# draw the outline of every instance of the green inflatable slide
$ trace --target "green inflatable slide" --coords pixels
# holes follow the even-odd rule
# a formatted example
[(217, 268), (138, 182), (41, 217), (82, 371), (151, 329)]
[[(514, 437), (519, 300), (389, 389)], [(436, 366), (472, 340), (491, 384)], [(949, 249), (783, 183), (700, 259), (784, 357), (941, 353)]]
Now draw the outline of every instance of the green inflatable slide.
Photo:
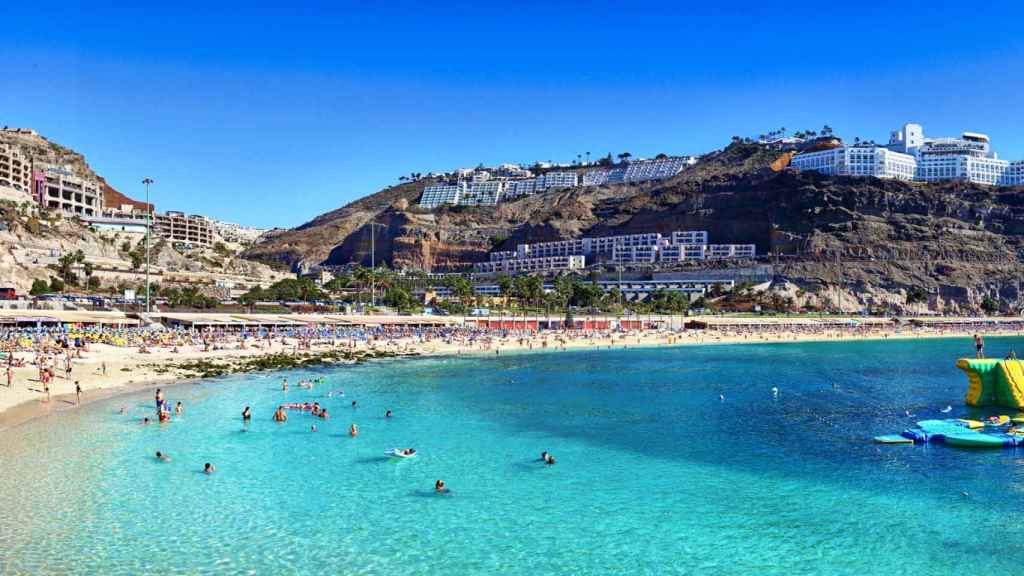
[(959, 359), (956, 366), (967, 374), (969, 382), (966, 403), (972, 406), (986, 406), (995, 405), (1020, 409), (1024, 409), (1024, 362), (1014, 359), (999, 360), (991, 359)]

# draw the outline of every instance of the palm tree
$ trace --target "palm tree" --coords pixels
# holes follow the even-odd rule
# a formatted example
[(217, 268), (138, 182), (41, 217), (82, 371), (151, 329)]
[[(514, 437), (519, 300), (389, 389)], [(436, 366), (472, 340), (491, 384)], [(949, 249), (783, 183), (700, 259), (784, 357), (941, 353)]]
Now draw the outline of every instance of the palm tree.
[(497, 277), (496, 282), (504, 301), (504, 305), (508, 306), (510, 297), (513, 290), (513, 282), (512, 278), (506, 275), (501, 275)]
[(359, 286), (360, 290), (357, 294), (357, 299), (361, 301), (361, 294), (371, 285), (373, 278), (373, 272), (368, 268), (357, 265), (353, 270), (352, 276)]
[(180, 290), (181, 298), (181, 303), (188, 307), (195, 307), (198, 297), (200, 296), (199, 291), (195, 286), (185, 286)]

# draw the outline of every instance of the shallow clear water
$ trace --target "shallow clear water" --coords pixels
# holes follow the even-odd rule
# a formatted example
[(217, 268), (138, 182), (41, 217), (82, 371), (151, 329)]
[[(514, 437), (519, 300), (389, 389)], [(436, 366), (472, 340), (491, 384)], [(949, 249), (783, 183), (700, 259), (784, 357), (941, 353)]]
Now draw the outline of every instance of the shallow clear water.
[[(970, 341), (940, 341), (728, 346), (401, 360), (334, 369), (239, 377), (168, 389), (168, 398), (186, 405), (185, 417), (163, 426), (139, 426), (139, 418), (151, 412), (152, 390), (73, 409), (5, 431), (0, 444), (0, 573), (93, 574), (666, 574), (943, 574), (965, 569), (1014, 571), (1024, 559), (1024, 528), (1016, 516), (1024, 504), (1024, 449), (984, 451), (873, 445), (871, 435), (894, 433), (952, 403), (955, 416), (990, 414), (963, 406), (966, 379), (953, 365), (958, 355), (970, 352)], [(331, 419), (311, 433), (312, 417), (295, 411), (284, 426), (270, 421), (274, 405), (315, 398), (330, 408)], [(315, 390), (280, 392), (278, 382), (322, 375), (328, 382)], [(401, 462), (384, 457), (385, 449), (414, 446), (421, 455)], [(988, 347), (995, 355), (1024, 345), (1023, 340), (991, 339)], [(239, 413), (246, 403), (255, 409), (253, 423), (244, 432)], [(436, 479), (445, 479), (453, 494), (439, 497), (431, 489)], [(544, 449), (557, 456), (553, 468), (536, 462)], [(172, 463), (155, 462), (156, 449), (172, 454)], [(207, 460), (219, 468), (213, 477), (199, 472)], [(345, 432), (354, 421), (362, 434), (353, 440)], [(321, 396), (343, 388), (345, 398)]]

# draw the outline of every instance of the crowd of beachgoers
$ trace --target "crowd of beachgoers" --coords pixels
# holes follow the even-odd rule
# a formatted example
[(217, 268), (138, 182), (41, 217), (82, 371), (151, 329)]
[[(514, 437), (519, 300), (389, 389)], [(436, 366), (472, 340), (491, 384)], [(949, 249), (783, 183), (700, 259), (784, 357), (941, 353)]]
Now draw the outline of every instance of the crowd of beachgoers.
[(500, 354), (507, 351), (593, 349), (674, 345), (791, 342), (868, 339), (1024, 334), (1024, 320), (989, 321), (968, 319), (952, 323), (884, 322), (841, 322), (819, 323), (772, 320), (713, 324), (696, 329), (658, 327), (645, 329), (535, 330), (520, 323), (517, 328), (487, 328), (469, 325), (433, 326), (428, 327), (384, 325), (370, 327), (326, 325), (279, 328), (222, 327), (201, 329), (88, 326), (33, 327), (0, 329), (1, 360), (6, 369), (5, 387), (0, 387), (0, 412), (34, 400), (48, 403), (53, 395), (64, 396), (72, 406), (94, 390), (154, 384), (175, 379), (159, 367), (178, 360), (220, 359), (267, 354), (301, 354), (336, 350), (353, 351), (385, 351), (396, 354)]

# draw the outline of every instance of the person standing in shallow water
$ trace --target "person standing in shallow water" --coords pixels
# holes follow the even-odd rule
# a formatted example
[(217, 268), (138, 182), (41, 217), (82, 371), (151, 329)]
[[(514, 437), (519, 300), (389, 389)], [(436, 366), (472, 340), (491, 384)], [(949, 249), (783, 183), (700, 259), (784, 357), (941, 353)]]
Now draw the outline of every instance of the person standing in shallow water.
[(979, 334), (975, 334), (974, 339), (976, 351), (976, 358), (980, 359), (984, 359), (984, 342), (982, 338)]

